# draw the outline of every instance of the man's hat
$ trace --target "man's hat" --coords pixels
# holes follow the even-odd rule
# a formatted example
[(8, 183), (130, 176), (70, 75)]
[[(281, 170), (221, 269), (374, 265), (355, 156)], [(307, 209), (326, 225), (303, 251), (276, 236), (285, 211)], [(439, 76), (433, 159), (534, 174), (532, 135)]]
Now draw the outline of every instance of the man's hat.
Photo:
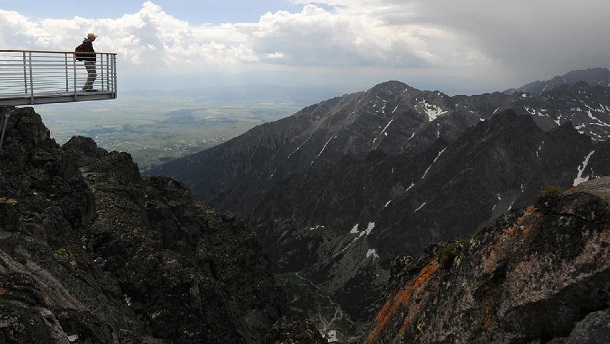
[(88, 33), (87, 38), (89, 39), (98, 37), (93, 33)]

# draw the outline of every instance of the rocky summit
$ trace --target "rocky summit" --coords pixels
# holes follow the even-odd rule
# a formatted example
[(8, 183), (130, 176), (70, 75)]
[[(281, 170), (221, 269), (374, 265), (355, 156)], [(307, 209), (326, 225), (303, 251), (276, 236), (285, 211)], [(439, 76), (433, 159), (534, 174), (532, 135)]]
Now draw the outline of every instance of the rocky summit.
[(578, 185), (563, 193), (551, 188), (547, 189), (535, 204), (505, 214), (470, 237), (440, 245), (433, 245), (417, 258), (406, 256), (395, 259), (392, 264), (392, 274), (385, 302), (376, 316), (367, 338), (366, 343), (564, 343), (577, 344), (610, 343), (610, 189), (610, 177), (604, 177)]
[(285, 297), (275, 284), (269, 259), (252, 232), (236, 219), (216, 212), (191, 199), (189, 190), (182, 184), (166, 177), (141, 178), (136, 165), (127, 153), (109, 152), (99, 148), (91, 138), (75, 137), (61, 147), (50, 137), (49, 132), (32, 108), (0, 108), (10, 115), (0, 157), (0, 343), (262, 343), (291, 338), (290, 330), (303, 338), (320, 338), (316, 332), (282, 318), (285, 308)]

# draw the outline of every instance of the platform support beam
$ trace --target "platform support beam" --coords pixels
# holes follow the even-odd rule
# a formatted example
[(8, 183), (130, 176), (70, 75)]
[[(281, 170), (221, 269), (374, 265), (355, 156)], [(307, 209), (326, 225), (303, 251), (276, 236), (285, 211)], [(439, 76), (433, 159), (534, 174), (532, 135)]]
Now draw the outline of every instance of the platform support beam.
[(6, 129), (10, 115), (12, 111), (7, 111), (5, 114), (3, 111), (2, 116), (2, 120), (3, 118), (2, 125), (2, 129), (0, 137), (0, 151), (1, 151), (5, 136)]

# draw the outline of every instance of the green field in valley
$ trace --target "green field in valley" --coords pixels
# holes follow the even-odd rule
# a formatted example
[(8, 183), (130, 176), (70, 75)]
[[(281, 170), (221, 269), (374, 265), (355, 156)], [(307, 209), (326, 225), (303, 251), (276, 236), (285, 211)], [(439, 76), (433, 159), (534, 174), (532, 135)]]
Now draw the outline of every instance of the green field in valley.
[(51, 135), (58, 143), (63, 144), (76, 135), (91, 137), (97, 142), (98, 146), (110, 151), (114, 150), (128, 152), (142, 170), (176, 157), (192, 154), (231, 139), (262, 123), (278, 120), (291, 115), (302, 108), (296, 104), (247, 101), (199, 101), (195, 98), (187, 97), (154, 95), (156, 96), (123, 96), (111, 101), (95, 101), (76, 103), (52, 104), (35, 106), (36, 112), (40, 114), (45, 124), (51, 131)]

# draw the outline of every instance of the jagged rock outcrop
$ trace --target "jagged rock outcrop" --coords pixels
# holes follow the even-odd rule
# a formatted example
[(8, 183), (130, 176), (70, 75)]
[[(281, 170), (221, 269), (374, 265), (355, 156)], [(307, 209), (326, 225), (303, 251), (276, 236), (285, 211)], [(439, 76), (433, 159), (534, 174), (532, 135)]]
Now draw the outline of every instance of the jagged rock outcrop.
[(507, 213), (469, 238), (440, 245), (432, 245), (416, 259), (406, 256), (398, 258), (392, 263), (392, 275), (385, 302), (376, 316), (366, 342), (373, 343), (610, 343), (610, 328), (607, 323), (610, 316), (610, 177), (603, 177), (582, 184), (563, 193), (551, 188), (546, 190), (536, 204)]
[(0, 111), (12, 111), (0, 157), (0, 343), (252, 343), (274, 342), (270, 332), (285, 310), (285, 296), (275, 285), (268, 256), (262, 250), (253, 232), (236, 219), (216, 212), (191, 199), (189, 188), (167, 177), (141, 178), (136, 165), (127, 153), (109, 152), (97, 147), (92, 138), (74, 137), (62, 147), (50, 138), (49, 131), (32, 108), (0, 108)]

